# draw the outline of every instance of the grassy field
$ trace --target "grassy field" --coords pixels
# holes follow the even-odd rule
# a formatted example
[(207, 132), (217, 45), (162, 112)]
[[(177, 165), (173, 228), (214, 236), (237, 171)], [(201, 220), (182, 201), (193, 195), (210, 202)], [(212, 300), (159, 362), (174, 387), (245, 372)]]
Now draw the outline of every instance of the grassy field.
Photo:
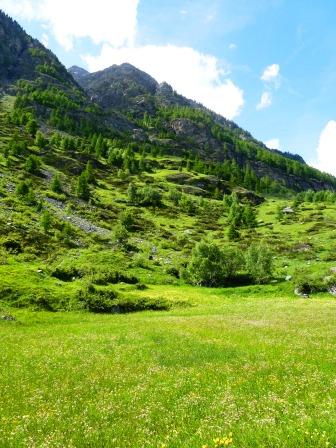
[(95, 315), (87, 313), (52, 313), (23, 310), (7, 310), (16, 316), (16, 322), (0, 321), (0, 447), (135, 447), (166, 448), (185, 447), (194, 448), (222, 446), (245, 447), (336, 447), (336, 359), (335, 354), (336, 332), (336, 300), (328, 296), (319, 296), (306, 300), (279, 293), (279, 286), (251, 287), (217, 290), (177, 286), (152, 286), (149, 290), (129, 293), (167, 298), (177, 304), (170, 311), (137, 313), (128, 315)]

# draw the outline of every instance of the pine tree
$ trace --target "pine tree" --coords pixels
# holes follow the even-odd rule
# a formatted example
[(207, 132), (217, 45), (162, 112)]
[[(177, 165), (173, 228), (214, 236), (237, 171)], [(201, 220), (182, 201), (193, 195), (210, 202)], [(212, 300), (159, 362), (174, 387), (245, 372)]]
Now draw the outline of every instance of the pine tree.
[(78, 178), (77, 183), (76, 193), (79, 198), (88, 201), (90, 198), (90, 190), (86, 172), (84, 170)]
[(235, 241), (239, 239), (240, 235), (237, 229), (234, 225), (235, 224), (230, 224), (227, 234), (229, 241)]
[(85, 172), (87, 179), (88, 183), (94, 183), (95, 179), (93, 165), (91, 160), (89, 160), (86, 165)]
[(31, 117), (30, 117), (26, 125), (26, 129), (29, 134), (33, 137), (35, 137), (38, 127), (37, 121)]
[(43, 148), (46, 143), (46, 139), (42, 133), (43, 132), (37, 131), (35, 139), (35, 145), (39, 147), (40, 149)]
[(52, 225), (52, 217), (49, 211), (45, 210), (42, 214), (40, 224), (46, 234), (50, 229)]
[(254, 209), (252, 208), (250, 204), (247, 204), (244, 208), (242, 218), (244, 223), (247, 228), (253, 228), (257, 226), (256, 214)]
[(135, 204), (137, 204), (138, 200), (138, 192), (136, 186), (132, 183), (130, 183), (128, 187), (127, 194), (128, 198), (128, 202), (129, 202), (134, 205)]
[(62, 193), (62, 187), (60, 179), (58, 175), (56, 174), (53, 178), (53, 179), (51, 183), (51, 190), (55, 192), (56, 193)]
[(38, 157), (34, 155), (30, 155), (27, 159), (24, 167), (27, 172), (32, 174), (36, 174), (38, 171), (41, 165), (41, 161)]

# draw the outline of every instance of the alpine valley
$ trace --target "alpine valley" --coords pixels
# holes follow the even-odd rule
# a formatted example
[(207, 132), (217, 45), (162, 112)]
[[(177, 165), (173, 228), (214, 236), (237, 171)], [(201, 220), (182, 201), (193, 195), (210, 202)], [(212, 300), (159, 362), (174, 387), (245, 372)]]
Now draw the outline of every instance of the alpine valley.
[(270, 149), (238, 125), (175, 91), (168, 83), (161, 83), (127, 62), (92, 74), (77, 65), (67, 70), (56, 56), (0, 10), (0, 447), (165, 447), (169, 448), (234, 447), (336, 447), (336, 401), (334, 348), (336, 340), (336, 178), (309, 166), (299, 155)]

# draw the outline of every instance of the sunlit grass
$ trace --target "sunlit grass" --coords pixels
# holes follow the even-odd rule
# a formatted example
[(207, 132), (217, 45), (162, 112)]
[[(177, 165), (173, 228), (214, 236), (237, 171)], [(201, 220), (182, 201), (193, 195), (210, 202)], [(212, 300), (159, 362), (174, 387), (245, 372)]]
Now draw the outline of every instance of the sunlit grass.
[[(177, 303), (170, 312), (148, 312), (129, 315), (94, 315), (82, 313), (34, 313), (22, 310), (14, 311), (18, 322), (0, 322), (1, 383), (0, 420), (0, 445), (6, 447), (189, 447), (216, 446), (214, 439), (229, 440), (231, 431), (233, 447), (319, 447), (336, 446), (336, 395), (335, 380), (336, 300), (323, 297), (308, 300), (276, 296), (276, 290), (270, 287), (218, 290), (184, 287), (157, 286), (137, 294), (166, 298)], [(186, 300), (191, 306), (178, 305)]]

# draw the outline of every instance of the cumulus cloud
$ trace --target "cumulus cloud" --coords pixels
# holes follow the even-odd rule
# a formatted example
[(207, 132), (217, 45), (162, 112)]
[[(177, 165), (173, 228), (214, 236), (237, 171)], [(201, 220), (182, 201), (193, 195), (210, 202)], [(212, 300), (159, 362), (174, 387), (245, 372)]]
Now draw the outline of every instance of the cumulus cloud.
[[(236, 118), (244, 104), (243, 91), (235, 84), (221, 67), (217, 58), (211, 55), (203, 54), (193, 48), (170, 45), (152, 45), (136, 46), (137, 20), (137, 11), (140, 0), (14, 0), (0, 0), (0, 7), (16, 18), (39, 21), (44, 29), (43, 41), (48, 44), (47, 36), (55, 38), (65, 51), (72, 50), (78, 38), (88, 38), (93, 42), (100, 45), (100, 51), (98, 55), (84, 55), (83, 60), (87, 63), (89, 70), (93, 71), (105, 68), (114, 64), (128, 62), (149, 73), (159, 81), (165, 81), (171, 84), (176, 91), (199, 102), (230, 119)], [(188, 12), (181, 10), (181, 15)], [(206, 19), (214, 19), (206, 15)]]
[(264, 142), (267, 147), (271, 149), (275, 149), (279, 150), (280, 148), (280, 140), (278, 138), (274, 138)]
[(319, 140), (317, 151), (317, 160), (312, 163), (316, 168), (334, 175), (336, 175), (336, 121), (330, 120), (326, 125), (322, 131)]
[(203, 104), (218, 113), (230, 119), (234, 118), (239, 114), (244, 103), (243, 91), (228, 78), (226, 72), (219, 67), (219, 63), (216, 57), (201, 53), (192, 48), (169, 45), (162, 46), (150, 45), (139, 47), (131, 47), (115, 48), (109, 45), (104, 45), (99, 56), (95, 57), (88, 55), (82, 57), (90, 71), (96, 71), (114, 64), (128, 62), (147, 72), (160, 82), (166, 81), (171, 84), (176, 91)]
[(280, 73), (280, 68), (279, 64), (273, 64), (266, 67), (261, 76), (261, 80), (267, 83), (274, 82), (277, 80), (278, 80)]
[(256, 108), (257, 110), (261, 110), (270, 107), (272, 104), (272, 96), (270, 92), (267, 91), (262, 93), (260, 101), (257, 105)]
[(41, 40), (41, 41), (44, 46), (48, 48), (49, 46), (49, 36), (45, 33), (43, 33)]
[(63, 0), (19, 0), (15, 1), (9, 0), (0, 0), (0, 7), (12, 15), (30, 20), (35, 19), (40, 21), (46, 24), (50, 32), (67, 52), (72, 49), (76, 38), (83, 38), (87, 37), (97, 44), (105, 42), (117, 47), (125, 45), (133, 45), (135, 37), (137, 22), (137, 9), (139, 0)]
[(30, 0), (12, 1), (14, 0), (0, 0), (0, 8), (8, 14), (12, 16), (17, 17), (23, 18), (29, 20), (33, 19), (35, 14), (34, 9), (34, 3)]

